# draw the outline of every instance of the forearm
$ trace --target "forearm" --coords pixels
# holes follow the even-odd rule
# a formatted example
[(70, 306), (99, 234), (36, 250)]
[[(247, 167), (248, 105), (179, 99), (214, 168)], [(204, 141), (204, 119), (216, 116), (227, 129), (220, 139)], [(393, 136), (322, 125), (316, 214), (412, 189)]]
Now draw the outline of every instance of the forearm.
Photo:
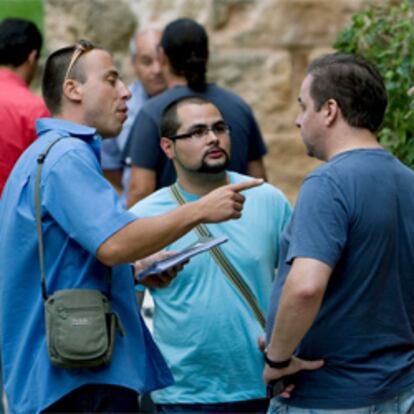
[(277, 361), (282, 361), (291, 357), (294, 351), (312, 324), (318, 312), (322, 298), (305, 299), (286, 293), (282, 298), (268, 350), (268, 355), (270, 359)]
[(122, 170), (112, 170), (104, 169), (103, 172), (104, 177), (109, 181), (117, 192), (118, 194), (122, 194)]
[(102, 244), (97, 251), (97, 255), (98, 259), (110, 266), (134, 261), (150, 255), (162, 249), (186, 233), (203, 220), (202, 211), (194, 207), (193, 203), (189, 203), (168, 213), (161, 216), (137, 219), (120, 230)]
[(330, 267), (318, 261), (311, 259), (300, 258), (296, 259), (288, 276), (285, 285), (283, 289), (267, 354), (270, 359), (276, 361), (282, 361), (288, 359), (293, 353), (302, 339), (310, 328), (316, 317), (319, 311), (329, 278), (331, 271)]
[(249, 161), (247, 168), (247, 172), (249, 176), (255, 177), (258, 178), (263, 178), (266, 182), (267, 180), (267, 174), (265, 166), (262, 158), (258, 159)]

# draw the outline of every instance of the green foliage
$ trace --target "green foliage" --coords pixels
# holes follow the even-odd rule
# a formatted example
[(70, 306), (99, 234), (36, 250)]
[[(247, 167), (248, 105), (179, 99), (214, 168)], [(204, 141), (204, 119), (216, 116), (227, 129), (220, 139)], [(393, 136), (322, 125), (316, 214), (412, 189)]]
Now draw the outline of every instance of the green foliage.
[(32, 21), (36, 24), (40, 31), (43, 31), (43, 0), (0, 0), (0, 21), (7, 17), (16, 17), (25, 18)]
[(383, 6), (373, 5), (365, 11), (358, 13), (353, 16), (351, 25), (340, 33), (334, 45), (337, 51), (360, 54), (376, 64), (384, 78), (388, 94), (389, 102), (382, 128), (378, 135), (380, 142), (406, 164), (414, 169), (414, 2), (410, 0), (402, 0), (397, 4), (389, 2)]

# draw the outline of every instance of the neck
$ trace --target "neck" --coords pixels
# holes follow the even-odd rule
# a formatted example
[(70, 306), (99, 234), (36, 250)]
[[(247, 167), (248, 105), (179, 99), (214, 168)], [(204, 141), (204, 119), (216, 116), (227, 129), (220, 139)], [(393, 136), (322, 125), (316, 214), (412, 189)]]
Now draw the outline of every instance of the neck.
[(165, 79), (167, 86), (168, 89), (172, 88), (176, 86), (185, 85), (187, 85), (187, 81), (186, 81), (185, 77), (174, 75), (176, 74), (171, 73), (171, 71), (167, 71), (169, 72), (165, 73)]
[(18, 76), (22, 79), (23, 79), (25, 83), (29, 86), (31, 78), (25, 65), (21, 65), (16, 67), (10, 65), (6, 65), (4, 66), (0, 66), (9, 70)]
[(68, 108), (68, 104), (62, 104), (62, 106), (61, 110), (57, 113), (53, 115), (54, 118), (63, 120), (81, 125), (90, 126), (85, 120), (80, 109), (79, 109), (75, 106), (70, 105), (70, 108)]
[(327, 155), (326, 159), (328, 160), (337, 155), (344, 152), (357, 149), (369, 149), (382, 148), (377, 139), (373, 133), (366, 129), (354, 128), (344, 133), (340, 134), (338, 139), (332, 139), (333, 144), (327, 151)]
[(229, 183), (229, 179), (225, 171), (215, 174), (200, 173), (196, 172), (192, 173), (187, 171), (185, 174), (177, 172), (178, 176), (177, 180), (182, 188), (187, 192), (194, 195), (203, 196), (214, 190), (219, 187), (225, 185)]

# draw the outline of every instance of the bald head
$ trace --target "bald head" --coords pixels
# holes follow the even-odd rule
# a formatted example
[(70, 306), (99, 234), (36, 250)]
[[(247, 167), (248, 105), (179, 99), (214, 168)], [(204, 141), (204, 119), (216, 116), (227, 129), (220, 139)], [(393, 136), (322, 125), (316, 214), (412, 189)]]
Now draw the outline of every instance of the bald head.
[(157, 47), (158, 47), (161, 35), (160, 31), (151, 29), (143, 31), (137, 33), (134, 39), (132, 50), (133, 65), (136, 76), (141, 82), (145, 90), (149, 96), (154, 96), (166, 89), (166, 84), (163, 78), (159, 61), (157, 55)]

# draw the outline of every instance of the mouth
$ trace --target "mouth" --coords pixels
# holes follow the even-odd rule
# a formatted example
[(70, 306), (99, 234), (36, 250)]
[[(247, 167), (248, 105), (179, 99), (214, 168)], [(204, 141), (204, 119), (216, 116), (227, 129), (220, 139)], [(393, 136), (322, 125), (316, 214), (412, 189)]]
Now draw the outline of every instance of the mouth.
[(226, 157), (226, 153), (223, 149), (219, 148), (215, 148), (206, 152), (205, 157), (205, 158), (218, 159), (224, 157)]
[(127, 117), (128, 117), (127, 112), (128, 111), (126, 107), (124, 108), (119, 108), (116, 110), (116, 114), (120, 119), (122, 123), (126, 121)]

